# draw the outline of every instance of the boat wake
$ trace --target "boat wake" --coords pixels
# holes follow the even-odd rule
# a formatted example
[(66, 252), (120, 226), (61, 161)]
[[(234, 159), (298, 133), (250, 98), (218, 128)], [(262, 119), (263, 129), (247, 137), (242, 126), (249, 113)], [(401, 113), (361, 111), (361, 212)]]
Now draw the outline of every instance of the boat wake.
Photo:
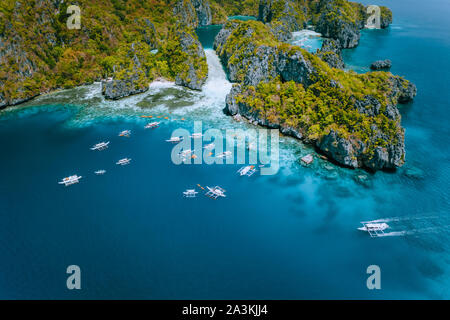
[[(442, 225), (442, 221), (440, 216), (431, 216), (428, 215), (424, 216), (396, 217), (378, 219), (370, 221), (361, 222), (364, 227), (358, 229), (361, 230), (366, 231), (373, 237), (388, 237), (409, 236), (423, 234), (439, 233), (450, 229), (450, 225)], [(385, 232), (386, 229), (393, 230), (389, 232)]]

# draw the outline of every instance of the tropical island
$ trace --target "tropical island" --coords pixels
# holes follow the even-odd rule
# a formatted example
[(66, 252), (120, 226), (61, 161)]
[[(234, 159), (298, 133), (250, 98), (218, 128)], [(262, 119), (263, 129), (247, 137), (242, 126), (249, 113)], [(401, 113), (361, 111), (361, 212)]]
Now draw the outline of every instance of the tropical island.
[[(214, 47), (234, 85), (226, 100), (225, 112), (237, 118), (245, 118), (255, 123), (272, 128), (279, 128), (281, 132), (315, 146), (319, 152), (342, 165), (354, 168), (361, 167), (373, 170), (394, 169), (405, 163), (404, 133), (397, 104), (411, 101), (416, 94), (416, 88), (411, 82), (389, 72), (377, 71), (360, 74), (345, 70), (340, 50), (357, 46), (368, 15), (365, 6), (344, 0), (160, 0), (140, 1), (134, 0), (76, 1), (82, 12), (80, 29), (69, 29), (66, 25), (70, 3), (60, 0), (36, 0), (28, 2), (5, 0), (0, 5), (0, 108), (20, 104), (46, 92), (61, 88), (69, 88), (98, 81), (102, 81), (102, 94), (108, 99), (118, 99), (147, 91), (150, 83), (157, 79), (166, 79), (193, 90), (200, 90), (208, 77), (208, 66), (203, 48), (195, 32), (196, 28), (213, 24), (222, 24), (222, 29), (216, 37)], [(325, 39), (321, 50), (314, 54), (287, 42), (294, 32), (309, 27), (320, 33)], [(392, 21), (392, 13), (387, 7), (381, 7), (381, 27), (386, 29)], [(257, 17), (255, 21), (227, 20), (232, 15), (247, 15)]]

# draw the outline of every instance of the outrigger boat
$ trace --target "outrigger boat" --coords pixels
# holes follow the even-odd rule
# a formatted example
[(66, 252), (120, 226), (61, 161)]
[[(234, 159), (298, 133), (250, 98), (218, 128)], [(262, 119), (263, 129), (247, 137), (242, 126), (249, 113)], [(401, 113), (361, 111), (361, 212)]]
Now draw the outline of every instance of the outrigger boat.
[(132, 159), (130, 158), (126, 158), (122, 159), (116, 162), (117, 165), (121, 165), (124, 166), (130, 164), (130, 163)]
[(256, 170), (255, 166), (251, 165), (243, 167), (237, 171), (240, 175), (240, 176), (244, 176), (245, 175), (249, 177), (253, 175), (256, 171)]
[(379, 237), (384, 235), (384, 230), (385, 230), (391, 227), (386, 223), (364, 222), (360, 222), (363, 226), (359, 228), (358, 229), (358, 230), (366, 232), (368, 232), (371, 237)]
[(180, 158), (185, 159), (190, 156), (195, 152), (195, 150), (187, 149), (189, 150), (184, 150), (179, 153)]
[(195, 139), (200, 138), (204, 137), (203, 136), (203, 134), (201, 133), (193, 133), (191, 136), (191, 138)]
[(104, 175), (106, 172), (106, 170), (99, 170), (94, 172), (96, 173), (94, 174), (99, 175)]
[(120, 138), (121, 137), (130, 137), (131, 133), (131, 131), (129, 130), (125, 130), (119, 133)]
[(168, 140), (165, 141), (167, 142), (174, 143), (178, 143), (183, 141), (184, 139), (184, 138), (180, 136), (181, 137), (172, 137)]
[(227, 158), (231, 156), (232, 154), (232, 152), (231, 151), (227, 151), (222, 153), (221, 153), (217, 155), (217, 158)]
[(224, 198), (226, 197), (225, 192), (227, 191), (218, 186), (217, 186), (213, 188), (207, 186), (208, 191), (207, 191), (205, 195), (215, 200), (220, 197), (224, 197)]
[(109, 141), (107, 142), (103, 142), (95, 144), (92, 148), (89, 148), (93, 151), (101, 151), (107, 149), (110, 143)]
[(213, 149), (215, 146), (215, 144), (213, 143), (211, 143), (209, 144), (205, 146), (204, 145), (204, 149), (209, 150)]
[(152, 122), (148, 124), (145, 127), (145, 129), (153, 129), (159, 127), (159, 126), (161, 122)]
[(65, 184), (63, 185), (68, 186), (79, 183), (79, 180), (83, 177), (76, 175), (71, 175), (73, 176), (66, 177), (61, 181), (57, 183), (61, 184)]
[(189, 189), (184, 192), (183, 191), (183, 196), (187, 198), (195, 198), (198, 193), (195, 189)]
[(255, 144), (253, 143), (249, 143), (246, 147), (246, 149), (250, 151), (251, 150), (255, 150), (256, 148), (255, 149)]

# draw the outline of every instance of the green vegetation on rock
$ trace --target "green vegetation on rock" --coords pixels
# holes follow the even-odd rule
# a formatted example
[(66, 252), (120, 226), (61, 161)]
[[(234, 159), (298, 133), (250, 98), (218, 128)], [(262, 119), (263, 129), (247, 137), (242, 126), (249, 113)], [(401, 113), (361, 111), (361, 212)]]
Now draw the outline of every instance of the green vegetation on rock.
[[(398, 102), (411, 100), (415, 94), (415, 87), (407, 81), (388, 72), (374, 72), (359, 74), (332, 68), (318, 57), (299, 47), (277, 41), (267, 25), (255, 21), (241, 22), (234, 21), (227, 24), (218, 36), (216, 43), (217, 52), (226, 65), (235, 82), (242, 83), (234, 87), (227, 101), (228, 111), (232, 114), (238, 113), (251, 120), (270, 127), (278, 127), (283, 131), (316, 145), (324, 152), (343, 164), (354, 167), (365, 166), (373, 169), (390, 168), (403, 165), (404, 159), (404, 131), (400, 124), (400, 116), (396, 107)], [(265, 59), (261, 59), (257, 54), (263, 50)]]

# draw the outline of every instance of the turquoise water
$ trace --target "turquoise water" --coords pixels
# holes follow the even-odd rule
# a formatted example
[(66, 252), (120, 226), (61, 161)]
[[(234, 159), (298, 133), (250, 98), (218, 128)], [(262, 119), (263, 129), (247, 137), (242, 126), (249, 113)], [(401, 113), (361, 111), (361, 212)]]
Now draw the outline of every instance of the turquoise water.
[(238, 16), (232, 16), (228, 17), (228, 20), (239, 20), (246, 21), (253, 20), (257, 20), (257, 18), (252, 16), (236, 15)]
[[(393, 72), (404, 76), (416, 83), (419, 93), (414, 103), (401, 107), (406, 136), (407, 164), (395, 173), (370, 173), (339, 168), (317, 158), (311, 167), (302, 167), (296, 159), (313, 151), (292, 139), (281, 137), (281, 167), (278, 175), (243, 178), (236, 175), (239, 165), (174, 165), (169, 158), (172, 146), (164, 142), (177, 127), (192, 130), (194, 120), (201, 120), (204, 128), (253, 128), (223, 115), (224, 97), (231, 87), (214, 52), (206, 47), (210, 76), (202, 92), (193, 92), (168, 83), (154, 83), (148, 93), (113, 102), (101, 99), (99, 84), (44, 96), (24, 106), (0, 112), (0, 218), (0, 298), (94, 299), (98, 298), (177, 299), (258, 299), (449, 298), (450, 253), (449, 242), (449, 142), (449, 62), (450, 44), (446, 16), (450, 11), (444, 1), (432, 1), (424, 4), (419, 1), (379, 1), (393, 9), (396, 22), (387, 30), (363, 32), (360, 47), (344, 52), (347, 67), (363, 72), (374, 59), (389, 58), (393, 61)], [(372, 239), (356, 230), (360, 221), (392, 217), (397, 231), (409, 231), (407, 235)], [(181, 192), (198, 184), (223, 186), (229, 197), (215, 201), (202, 196), (195, 199), (182, 199)], [(66, 290), (66, 267), (73, 263), (82, 269), (82, 290)], [(381, 290), (372, 292), (366, 288), (366, 267), (379, 264), (382, 273)], [(144, 130), (143, 114), (163, 117), (161, 127), (153, 131)], [(56, 183), (61, 178), (74, 173), (84, 176), (79, 185), (65, 188)], [(88, 148), (101, 140), (111, 140), (111, 148), (95, 154)], [(125, 156), (133, 159), (131, 166), (118, 168), (114, 163)], [(132, 129), (132, 136), (128, 139), (117, 137), (118, 131)], [(98, 178), (92, 171), (106, 169), (107, 175)]]
[(294, 32), (293, 31), (292, 38), (290, 41), (291, 44), (299, 46), (307, 50), (312, 53), (314, 53), (318, 50), (321, 49), (323, 40), (322, 39), (321, 34), (307, 29), (305, 29), (300, 31)]

